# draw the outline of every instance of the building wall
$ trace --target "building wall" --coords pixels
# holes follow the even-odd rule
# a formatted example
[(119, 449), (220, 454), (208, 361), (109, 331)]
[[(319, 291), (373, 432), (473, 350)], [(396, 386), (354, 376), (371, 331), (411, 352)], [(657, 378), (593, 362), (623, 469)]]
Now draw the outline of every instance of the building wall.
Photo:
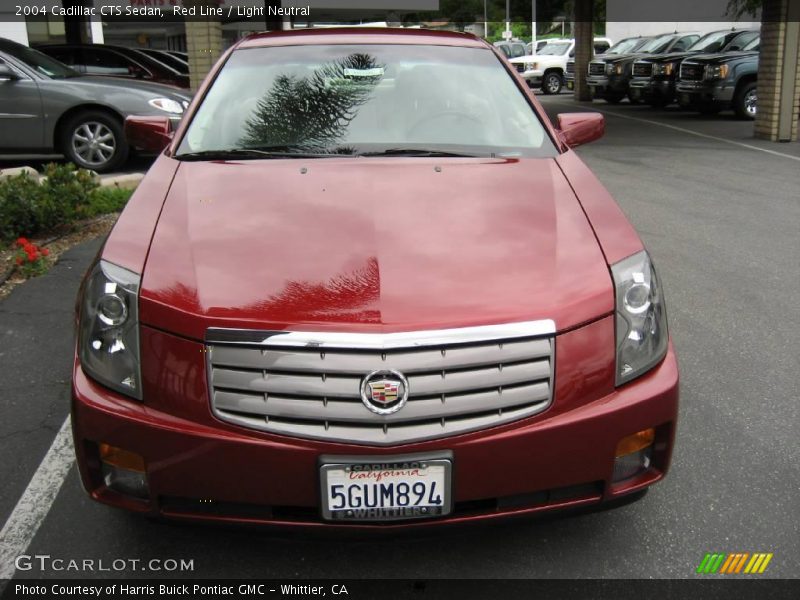
[(5, 38), (23, 44), (28, 45), (29, 41), (26, 24), (24, 21), (10, 20), (14, 12), (6, 12), (0, 7), (0, 38)]

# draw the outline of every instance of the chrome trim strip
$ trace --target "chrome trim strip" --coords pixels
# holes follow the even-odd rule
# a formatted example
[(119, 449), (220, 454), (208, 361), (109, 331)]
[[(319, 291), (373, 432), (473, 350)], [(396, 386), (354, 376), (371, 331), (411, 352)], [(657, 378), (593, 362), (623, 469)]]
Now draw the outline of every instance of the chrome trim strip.
[(368, 349), (377, 350), (449, 345), (482, 342), (489, 342), (493, 340), (555, 335), (556, 331), (554, 320), (543, 320), (460, 328), (382, 333), (310, 332), (288, 331), (266, 331), (238, 329), (209, 328), (206, 333), (205, 343), (256, 345), (267, 347), (293, 347), (323, 349), (329, 348), (352, 349)]

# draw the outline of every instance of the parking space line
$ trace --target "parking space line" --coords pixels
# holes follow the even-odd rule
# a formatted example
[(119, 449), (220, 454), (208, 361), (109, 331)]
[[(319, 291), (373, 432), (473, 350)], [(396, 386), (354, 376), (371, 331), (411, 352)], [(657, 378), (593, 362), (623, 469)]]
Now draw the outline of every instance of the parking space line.
[(15, 574), (15, 559), (27, 549), (51, 507), (74, 461), (74, 454), (69, 416), (67, 416), (52, 444), (20, 499), (0, 532), (0, 580), (9, 579)]
[[(646, 123), (663, 127), (685, 133), (722, 142), (729, 144), (778, 156), (796, 161), (800, 161), (800, 157), (756, 146), (719, 137), (656, 121), (628, 115), (624, 115), (614, 111), (605, 110), (593, 107), (587, 109), (617, 117)], [(558, 104), (564, 106), (570, 106), (574, 108), (575, 105), (562, 102), (553, 102), (550, 104)]]

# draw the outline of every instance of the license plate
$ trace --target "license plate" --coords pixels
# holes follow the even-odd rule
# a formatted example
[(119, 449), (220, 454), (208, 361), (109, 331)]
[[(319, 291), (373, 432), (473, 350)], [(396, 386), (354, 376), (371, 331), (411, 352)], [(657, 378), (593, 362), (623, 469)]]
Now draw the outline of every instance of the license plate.
[(423, 460), (393, 462), (343, 461), (339, 463), (321, 464), (322, 517), (334, 521), (387, 521), (439, 517), (449, 514), (451, 510), (451, 460)]
[(679, 95), (680, 99), (680, 103), (683, 104), (688, 104), (691, 102), (691, 98), (690, 94), (686, 93), (682, 93)]
[(574, 88), (574, 82), (572, 81), (568, 81), (567, 83), (567, 87), (570, 91), (571, 90)]
[(630, 91), (631, 91), (631, 95), (635, 98), (640, 98), (642, 94), (641, 90), (637, 88), (631, 88)]

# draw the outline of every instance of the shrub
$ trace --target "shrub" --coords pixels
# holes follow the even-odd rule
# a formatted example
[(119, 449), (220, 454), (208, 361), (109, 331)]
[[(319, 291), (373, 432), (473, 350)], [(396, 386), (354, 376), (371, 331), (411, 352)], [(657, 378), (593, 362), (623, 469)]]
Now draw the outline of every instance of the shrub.
[(77, 219), (85, 217), (89, 206), (91, 193), (99, 187), (92, 173), (86, 170), (76, 170), (73, 164), (58, 165), (50, 163), (45, 170), (46, 179), (42, 182), (42, 193), (39, 205), (39, 228), (49, 230), (63, 224), (69, 223)]
[(0, 180), (0, 241), (8, 241), (21, 234), (27, 235), (36, 231), (39, 227), (38, 222), (37, 207), (40, 201), (41, 189), (36, 179), (25, 173), (15, 176)]
[(125, 206), (132, 194), (134, 190), (124, 188), (106, 187), (100, 187), (92, 193), (89, 200), (89, 204), (84, 212), (86, 217), (91, 217), (103, 214), (118, 212), (122, 210)]
[(31, 236), (44, 231), (51, 231), (80, 219), (122, 210), (133, 191), (116, 188), (101, 188), (90, 171), (77, 169), (71, 164), (58, 165), (49, 163), (45, 170), (46, 179), (41, 182), (25, 173), (0, 180), (0, 242), (10, 242), (18, 236)]

